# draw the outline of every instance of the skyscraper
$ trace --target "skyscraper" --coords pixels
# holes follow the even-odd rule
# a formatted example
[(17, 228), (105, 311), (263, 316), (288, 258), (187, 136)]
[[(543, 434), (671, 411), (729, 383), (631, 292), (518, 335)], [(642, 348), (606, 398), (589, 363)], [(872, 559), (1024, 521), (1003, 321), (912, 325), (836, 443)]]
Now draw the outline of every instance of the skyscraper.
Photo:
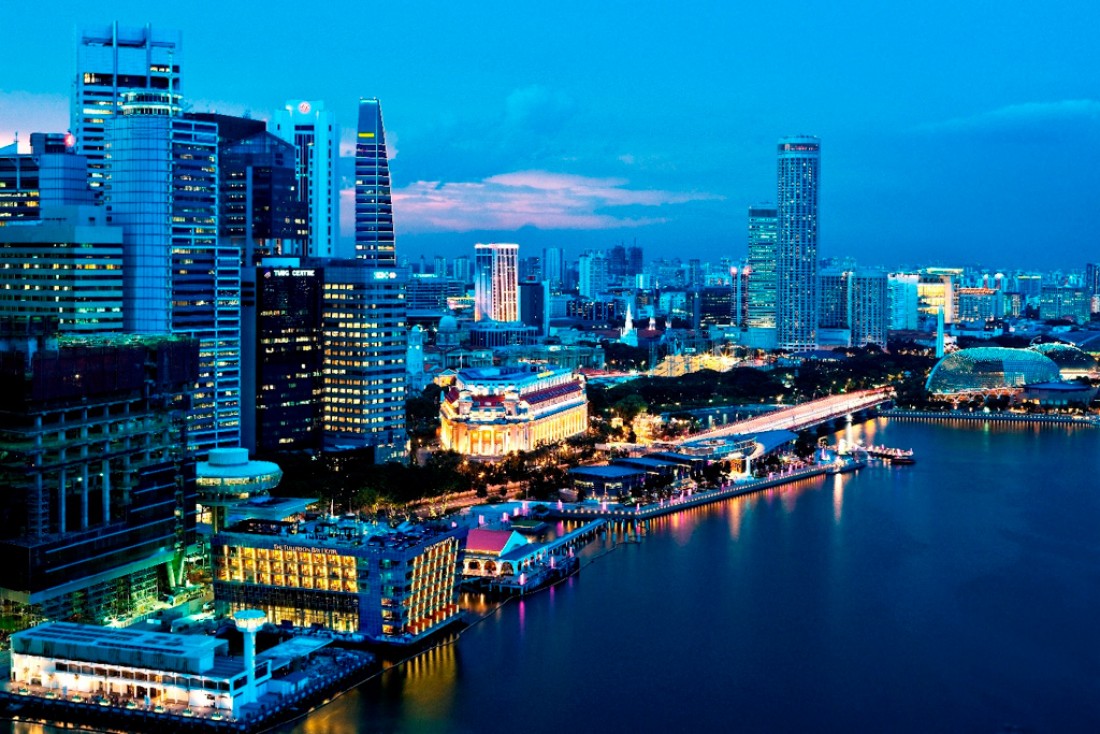
[(474, 284), (475, 288), (475, 321), (489, 320), (504, 322), (519, 321), (518, 290), (518, 244), (498, 243), (477, 244), (475, 246)]
[(397, 271), (387, 152), (380, 105), (377, 99), (361, 99), (356, 150), (356, 259), (325, 262), (322, 309), (324, 399), (322, 427), (325, 447), (333, 451), (372, 447), (378, 463), (402, 457), (407, 448), (404, 410), (407, 344), (405, 286)]
[(769, 204), (749, 206), (748, 215), (748, 259), (747, 264), (749, 271), (747, 324), (750, 329), (774, 329), (776, 325), (776, 251), (778, 222), (776, 206)]
[(374, 267), (395, 268), (397, 264), (395, 246), (388, 158), (381, 108), (378, 99), (360, 99), (355, 168), (355, 257)]
[(272, 133), (297, 147), (297, 196), (307, 209), (308, 233), (304, 255), (311, 257), (335, 257), (335, 244), (339, 236), (339, 189), (336, 171), (339, 158), (338, 145), (339, 137), (333, 114), (325, 110), (323, 102), (300, 100), (287, 102), (283, 110), (275, 111)]
[(368, 267), (358, 260), (332, 260), (325, 264), (323, 294), (323, 375), (324, 387), (323, 428), (325, 449), (336, 451), (373, 447), (377, 463), (399, 458), (405, 448), (405, 398), (407, 337), (404, 285), (397, 277), (396, 271)]
[(794, 351), (815, 349), (816, 343), (818, 297), (817, 293), (818, 199), (820, 172), (820, 140), (812, 135), (782, 138), (778, 145), (777, 205), (778, 233), (776, 248), (776, 312), (777, 344), (779, 348)]
[(240, 444), (240, 251), (218, 239), (218, 186), (217, 125), (180, 116), (179, 95), (158, 91), (127, 92), (121, 113), (108, 122), (105, 194), (110, 222), (123, 227), (123, 329), (131, 332), (188, 334), (200, 340), (199, 380), (188, 418), (188, 438), (197, 450)]
[(180, 59), (181, 45), (180, 32), (173, 30), (153, 29), (151, 25), (140, 28), (120, 27), (116, 21), (113, 25), (85, 28), (78, 35), (77, 66), (71, 115), (71, 129), (74, 135), (77, 152), (87, 157), (90, 184), (97, 193), (102, 190), (107, 139), (107, 121), (120, 112), (124, 93), (137, 90), (159, 90), (179, 95), (181, 91)]
[(561, 248), (552, 247), (543, 249), (543, 276), (550, 282), (550, 288), (552, 293), (557, 293), (561, 291), (563, 285), (564, 271), (564, 266), (563, 253)]
[(609, 262), (603, 251), (587, 251), (578, 258), (578, 272), (579, 296), (586, 298), (594, 298), (606, 292), (608, 287)]

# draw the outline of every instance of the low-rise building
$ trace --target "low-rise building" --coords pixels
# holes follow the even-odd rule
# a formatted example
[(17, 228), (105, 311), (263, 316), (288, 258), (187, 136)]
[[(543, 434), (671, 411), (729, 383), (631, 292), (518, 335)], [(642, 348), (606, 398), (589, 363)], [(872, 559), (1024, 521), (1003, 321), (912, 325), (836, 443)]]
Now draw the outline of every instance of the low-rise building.
[(360, 633), (378, 642), (401, 644), (414, 643), (458, 618), (457, 589), (461, 553), (467, 530), (463, 528), (438, 528), (425, 525), (403, 526), (397, 531), (387, 525), (350, 518), (321, 518), (306, 522), (247, 519), (215, 535), (212, 542), (215, 601), (233, 611), (251, 608), (264, 610), (273, 623), (287, 622), (298, 627), (320, 626), (337, 631)]
[(237, 717), (242, 706), (253, 702), (271, 677), (271, 662), (257, 661), (254, 688), (250, 684), (243, 657), (228, 657), (228, 641), (206, 635), (179, 635), (128, 628), (109, 628), (65, 622), (50, 622), (12, 635), (11, 673), (13, 686), (42, 687), (49, 698), (64, 697), (77, 701), (96, 695), (107, 701), (123, 699), (157, 706), (175, 704), (222, 709)]
[(444, 448), (471, 456), (500, 457), (514, 451), (529, 451), (544, 443), (554, 443), (584, 432), (587, 428), (587, 397), (583, 381), (568, 369), (548, 367), (539, 372), (526, 365), (460, 370), (454, 383), (441, 402), (441, 441)]

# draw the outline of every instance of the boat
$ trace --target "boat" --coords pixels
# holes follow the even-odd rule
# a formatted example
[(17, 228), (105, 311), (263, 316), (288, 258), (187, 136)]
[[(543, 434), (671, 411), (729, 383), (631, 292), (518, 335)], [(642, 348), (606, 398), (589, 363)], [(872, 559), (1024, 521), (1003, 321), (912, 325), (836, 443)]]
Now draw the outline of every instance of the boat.
[(909, 465), (917, 463), (912, 449), (906, 450), (892, 447), (871, 445), (864, 449), (869, 456), (882, 459), (892, 464)]

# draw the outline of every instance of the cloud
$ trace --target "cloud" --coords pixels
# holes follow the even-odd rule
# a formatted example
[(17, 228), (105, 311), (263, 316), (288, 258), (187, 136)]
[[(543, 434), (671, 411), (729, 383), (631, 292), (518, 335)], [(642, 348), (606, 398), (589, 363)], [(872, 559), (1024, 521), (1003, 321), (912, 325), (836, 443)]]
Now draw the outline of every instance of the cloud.
[(20, 149), (29, 152), (30, 133), (35, 132), (63, 132), (69, 129), (69, 98), (65, 95), (36, 93), (20, 90), (0, 90), (0, 146), (4, 146), (12, 142), (17, 131), (20, 139)]
[(433, 232), (462, 232), (480, 230), (513, 231), (527, 226), (549, 230), (592, 230), (647, 226), (668, 221), (666, 216), (654, 216), (640, 208), (654, 208), (700, 200), (712, 200), (721, 198), (710, 194), (694, 192), (675, 192), (629, 188), (625, 179), (598, 178), (538, 171), (521, 171), (492, 176), (477, 182), (459, 182), (417, 181), (394, 192), (395, 221), (400, 231), (410, 233)]
[(1047, 138), (1068, 126), (1086, 125), (1090, 126), (1100, 123), (1100, 100), (1086, 99), (1034, 102), (1011, 105), (969, 116), (918, 126), (916, 130), (923, 133), (972, 134), (990, 134), (1011, 137)]

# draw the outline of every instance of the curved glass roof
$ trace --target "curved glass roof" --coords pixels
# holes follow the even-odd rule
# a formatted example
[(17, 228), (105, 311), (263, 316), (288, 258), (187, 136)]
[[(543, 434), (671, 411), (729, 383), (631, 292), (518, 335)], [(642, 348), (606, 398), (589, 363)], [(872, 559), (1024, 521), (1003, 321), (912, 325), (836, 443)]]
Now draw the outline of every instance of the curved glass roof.
[(1026, 384), (1058, 381), (1060, 377), (1059, 367), (1053, 360), (1035, 350), (997, 347), (979, 347), (960, 350), (945, 356), (934, 367), (926, 383), (926, 389), (933, 394), (944, 395), (995, 390), (1007, 388), (1021, 387)]
[(1049, 342), (1034, 345), (1030, 348), (1044, 355), (1056, 363), (1064, 377), (1085, 375), (1098, 369), (1096, 360), (1087, 353), (1073, 345), (1057, 342)]

